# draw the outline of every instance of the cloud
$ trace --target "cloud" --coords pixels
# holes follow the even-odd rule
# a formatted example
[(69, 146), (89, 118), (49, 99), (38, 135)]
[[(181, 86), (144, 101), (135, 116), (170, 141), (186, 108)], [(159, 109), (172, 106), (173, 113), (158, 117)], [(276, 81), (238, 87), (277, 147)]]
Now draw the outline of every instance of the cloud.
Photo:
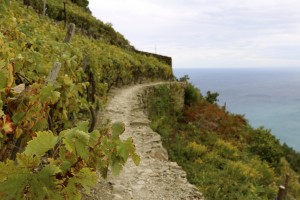
[(298, 9), (300, 6), (300, 1), (292, 0), (183, 0), (153, 0), (149, 1), (143, 0), (112, 0), (108, 1), (100, 0), (90, 0), (90, 8), (95, 16), (105, 22), (111, 22), (117, 31), (121, 32), (136, 48), (147, 51), (159, 53), (172, 56), (174, 61), (174, 67), (261, 67), (300, 66), (300, 32), (300, 13)]

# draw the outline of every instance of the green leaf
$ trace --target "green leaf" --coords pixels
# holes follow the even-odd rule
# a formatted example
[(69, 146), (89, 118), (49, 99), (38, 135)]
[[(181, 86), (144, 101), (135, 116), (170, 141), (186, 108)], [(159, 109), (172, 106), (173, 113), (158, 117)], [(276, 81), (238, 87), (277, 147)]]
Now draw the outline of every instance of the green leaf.
[(117, 146), (117, 150), (118, 154), (119, 155), (124, 159), (125, 163), (130, 155), (137, 166), (140, 162), (140, 157), (136, 154), (135, 150), (135, 146), (134, 146), (132, 138), (129, 138), (125, 141), (124, 141)]
[(112, 138), (115, 139), (119, 138), (119, 137), (125, 130), (125, 124), (122, 122), (117, 122), (113, 124), (112, 125), (111, 129), (112, 133)]
[(135, 165), (139, 165), (141, 160), (140, 155), (139, 157), (136, 153), (132, 153), (131, 156), (132, 159), (135, 164)]
[(5, 115), (3, 111), (3, 102), (0, 98), (0, 118)]
[(0, 91), (4, 91), (5, 87), (6, 89), (7, 83), (7, 75), (3, 72), (5, 71), (0, 71)]
[(32, 128), (33, 131), (38, 131), (45, 130), (46, 126), (47, 128), (48, 123), (47, 119), (43, 118), (44, 119), (41, 119), (35, 123), (33, 127)]
[(132, 139), (130, 138), (129, 138), (124, 142), (122, 143), (118, 146), (117, 147), (118, 156), (119, 154), (124, 160), (125, 161), (127, 160), (130, 153), (131, 153), (132, 149), (132, 147), (134, 152), (134, 148), (132, 143)]
[(26, 113), (24, 112), (19, 112), (15, 114), (14, 114), (12, 118), (13, 121), (15, 125), (16, 124), (24, 117)]
[(61, 168), (64, 172), (68, 170), (72, 165), (73, 164), (77, 161), (77, 159), (75, 155), (67, 150), (66, 147), (67, 146), (61, 146), (59, 150), (59, 156), (62, 162), (60, 165)]
[(36, 156), (36, 157), (29, 156), (23, 153), (21, 154), (17, 154), (17, 159), (16, 159), (19, 166), (19, 167), (23, 168), (27, 168), (31, 170), (33, 170), (39, 166), (41, 162), (39, 157)]
[(54, 148), (58, 141), (58, 137), (53, 135), (53, 133), (49, 131), (45, 131), (41, 132), (37, 132), (37, 137), (34, 137), (33, 140), (29, 141), (24, 153), (27, 155), (33, 156), (34, 155), (39, 156), (39, 157), (44, 155), (49, 150)]
[(40, 92), (40, 101), (43, 103), (50, 102), (48, 103), (54, 104), (58, 101), (60, 97), (60, 93), (56, 91), (54, 91), (54, 86), (52, 84), (48, 84), (48, 85), (43, 87)]
[(61, 172), (61, 171), (58, 166), (52, 165), (46, 165), (42, 170), (37, 173), (32, 175), (29, 184), (29, 192), (32, 199), (38, 199), (42, 200), (47, 199), (64, 200), (63, 196), (59, 194), (58, 186), (59, 182), (56, 180), (55, 175)]
[(29, 170), (26, 168), (17, 166), (14, 161), (8, 160), (6, 164), (2, 162), (0, 162), (0, 195), (2, 200), (9, 200), (13, 199), (18, 200), (24, 199), (24, 191), (27, 186), (28, 182), (28, 178), (29, 178), (31, 174)]
[(90, 133), (89, 144), (89, 146), (93, 148), (98, 142), (100, 137), (100, 135), (99, 131), (95, 130), (94, 131)]
[(71, 152), (76, 154), (76, 156), (79, 156), (84, 159), (87, 159), (89, 155), (88, 147), (89, 137), (88, 133), (82, 131), (75, 128), (74, 128), (64, 131), (63, 132), (63, 144), (65, 144), (67, 150)]
[(89, 122), (87, 121), (81, 121), (83, 122), (79, 122), (78, 124), (74, 129), (74, 130), (78, 130), (88, 133), (89, 126)]
[(121, 163), (124, 161), (120, 161), (116, 160), (117, 161), (114, 161), (111, 167), (113, 175), (115, 175), (115, 176), (120, 174), (121, 171), (123, 167), (123, 165)]

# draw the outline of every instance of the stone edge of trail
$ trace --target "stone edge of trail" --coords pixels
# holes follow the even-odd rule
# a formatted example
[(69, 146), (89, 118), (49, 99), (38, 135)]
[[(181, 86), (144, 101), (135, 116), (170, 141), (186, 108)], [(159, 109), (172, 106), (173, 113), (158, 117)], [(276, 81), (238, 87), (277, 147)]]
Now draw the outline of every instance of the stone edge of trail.
[(168, 161), (168, 153), (162, 145), (161, 138), (159, 134), (153, 131), (150, 127), (150, 122), (143, 110), (143, 106), (139, 99), (141, 92), (147, 88), (163, 84), (175, 84), (171, 82), (158, 82), (156, 83), (142, 84), (113, 89), (110, 93), (110, 99), (104, 113), (99, 117), (104, 117), (112, 122), (121, 121), (125, 124), (125, 131), (120, 138), (125, 139), (132, 137), (138, 154), (141, 158), (140, 166), (136, 166), (131, 159), (128, 160), (119, 176), (113, 176), (110, 172), (106, 180), (99, 178), (99, 183), (96, 189), (93, 190), (90, 196), (85, 196), (84, 199), (117, 200), (195, 200), (204, 200), (203, 196), (196, 187), (187, 181), (185, 171), (175, 162)]

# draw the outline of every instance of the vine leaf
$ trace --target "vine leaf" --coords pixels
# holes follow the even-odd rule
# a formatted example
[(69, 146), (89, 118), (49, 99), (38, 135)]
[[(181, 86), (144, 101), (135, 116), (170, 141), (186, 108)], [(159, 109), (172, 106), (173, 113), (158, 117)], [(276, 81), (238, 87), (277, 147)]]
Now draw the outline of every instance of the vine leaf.
[(97, 184), (98, 180), (98, 178), (96, 172), (92, 171), (88, 168), (82, 168), (75, 176), (69, 179), (67, 187), (66, 187), (63, 189), (63, 193), (66, 195), (67, 199), (81, 199), (81, 195), (78, 189), (81, 189), (77, 187), (79, 186), (85, 190), (83, 192), (87, 194), (90, 194), (90, 188), (95, 186)]
[(84, 130), (88, 129), (88, 123), (82, 122), (84, 123), (80, 123), (77, 127), (63, 131), (61, 133), (63, 139), (63, 143), (68, 151), (77, 155), (86, 160), (88, 158), (89, 154), (88, 146), (89, 138), (89, 134), (83, 131)]
[(135, 152), (131, 154), (131, 157), (133, 161), (135, 164), (135, 165), (139, 165), (141, 160), (140, 156), (138, 156)]
[(54, 165), (47, 165), (41, 170), (36, 173), (31, 173), (36, 169), (32, 167), (35, 166), (39, 163), (39, 159), (29, 157), (23, 154), (18, 154), (18, 158), (17, 160), (19, 165), (16, 165), (14, 161), (8, 160), (6, 164), (0, 161), (0, 193), (1, 199), (8, 200), (14, 199), (19, 200), (24, 199), (25, 196), (30, 199), (52, 199), (63, 200), (63, 196), (59, 195), (58, 188), (58, 183), (55, 179), (55, 175), (60, 172), (59, 167)]
[[(0, 98), (0, 118), (5, 115), (3, 111), (3, 102)], [(0, 89), (1, 91), (1, 86)], [(0, 96), (1, 98), (1, 94)], [(0, 81), (1, 81), (1, 80), (0, 79)]]
[(95, 130), (94, 131), (90, 133), (89, 144), (89, 146), (93, 148), (98, 142), (100, 137), (100, 135), (99, 131)]
[(6, 164), (2, 162), (0, 162), (0, 193), (1, 199), (5, 200), (9, 200), (14, 199), (19, 200), (23, 199), (24, 194), (24, 190), (27, 185), (27, 181), (29, 176), (31, 175), (29, 170), (26, 168), (17, 166), (14, 161), (8, 160)]
[(115, 174), (115, 176), (120, 174), (121, 171), (123, 167), (122, 163), (123, 161), (118, 159), (116, 160), (112, 163), (111, 169), (114, 176)]
[(48, 85), (43, 87), (40, 92), (40, 101), (43, 103), (50, 102), (48, 103), (54, 104), (58, 101), (60, 97), (60, 93), (54, 90), (54, 86), (52, 84), (48, 84)]
[(14, 126), (9, 115), (7, 115), (2, 118), (4, 119), (1, 119), (1, 123), (2, 121), (0, 128), (7, 134), (13, 134), (14, 128)]
[(112, 125), (111, 129), (112, 133), (112, 138), (115, 139), (119, 138), (119, 137), (125, 130), (125, 124), (122, 122), (117, 122), (113, 124)]
[(37, 137), (34, 137), (33, 140), (29, 141), (24, 153), (31, 156), (35, 155), (40, 157), (44, 155), (49, 150), (54, 148), (58, 141), (58, 137), (53, 135), (53, 133), (49, 131), (45, 131), (41, 132), (37, 132)]
[(27, 168), (32, 171), (37, 168), (40, 164), (41, 162), (40, 158), (36, 156), (37, 157), (28, 156), (23, 153), (21, 154), (17, 154), (17, 162), (19, 166), (19, 167), (23, 168)]
[(119, 155), (124, 159), (125, 163), (130, 155), (132, 159), (136, 165), (139, 165), (140, 161), (140, 157), (135, 153), (135, 146), (134, 146), (132, 138), (128, 138), (127, 140), (120, 144), (117, 148), (118, 155)]
[(87, 121), (81, 121), (83, 122), (79, 122), (77, 126), (74, 128), (72, 129), (76, 130), (79, 130), (87, 133), (89, 128), (89, 122)]
[(3, 72), (5, 71), (0, 71), (0, 91), (4, 91), (5, 87), (6, 89), (7, 83), (7, 79), (6, 81), (7, 78), (5, 77), (7, 77), (5, 73)]
[(17, 113), (13, 115), (12, 119), (15, 124), (18, 124), (19, 121), (23, 119), (22, 118), (27, 114), (24, 112), (17, 112)]
[(55, 180), (55, 175), (61, 172), (61, 171), (58, 166), (52, 165), (46, 165), (42, 170), (32, 176), (31, 177), (29, 185), (30, 185), (29, 191), (31, 195), (32, 196), (36, 198), (34, 199), (42, 199), (40, 200), (46, 199), (50, 199), (63, 200), (63, 196), (59, 195), (57, 184), (58, 186), (58, 181)]

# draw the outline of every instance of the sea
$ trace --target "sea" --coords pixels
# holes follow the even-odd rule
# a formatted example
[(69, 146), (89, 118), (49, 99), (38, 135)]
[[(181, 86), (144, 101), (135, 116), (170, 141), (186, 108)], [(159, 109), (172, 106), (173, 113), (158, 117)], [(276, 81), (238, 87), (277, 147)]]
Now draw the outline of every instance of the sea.
[(272, 133), (279, 139), (281, 143), (285, 143), (300, 153), (300, 69), (282, 68), (273, 68), (225, 69), (221, 69), (211, 68), (207, 69), (201, 68), (194, 69), (178, 68), (173, 68), (174, 73), (177, 78), (188, 75), (192, 84), (200, 89), (201, 93), (205, 96), (207, 91), (215, 92), (219, 93), (219, 100), (218, 104), (223, 106), (225, 104), (228, 111), (232, 113), (244, 115), (252, 127), (257, 128), (262, 126), (267, 129), (270, 129)]

